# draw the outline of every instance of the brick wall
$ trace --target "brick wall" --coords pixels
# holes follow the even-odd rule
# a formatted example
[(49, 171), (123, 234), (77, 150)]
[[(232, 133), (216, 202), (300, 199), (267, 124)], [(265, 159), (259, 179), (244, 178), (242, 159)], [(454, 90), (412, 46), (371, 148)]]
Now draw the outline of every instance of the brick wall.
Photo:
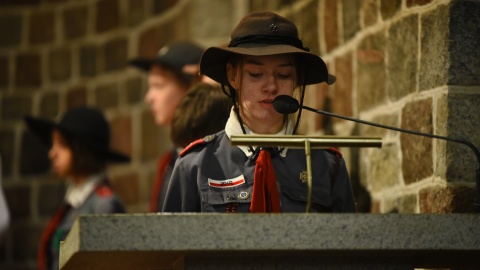
[[(147, 82), (144, 74), (126, 66), (126, 60), (138, 56), (152, 56), (164, 43), (187, 38), (207, 46), (227, 43), (232, 29), (241, 17), (252, 10), (268, 10), (275, 11), (295, 21), (306, 45), (325, 59), (331, 72), (338, 77), (334, 86), (318, 85), (307, 88), (306, 105), (379, 123), (447, 136), (463, 136), (480, 145), (480, 134), (475, 130), (480, 123), (480, 117), (477, 111), (480, 106), (480, 20), (477, 15), (480, 11), (480, 5), (477, 1), (423, 0), (252, 0), (248, 1), (228, 0), (7, 0), (0, 3), (0, 148), (3, 161), (3, 185), (13, 219), (7, 241), (0, 251), (0, 268), (5, 269), (35, 269), (35, 259), (40, 233), (65, 193), (65, 187), (50, 171), (45, 149), (25, 128), (21, 118), (27, 114), (55, 119), (69, 108), (83, 104), (100, 107), (105, 113), (112, 127), (112, 146), (132, 155), (132, 164), (110, 166), (109, 174), (131, 213), (146, 211), (158, 154), (171, 147), (166, 130), (156, 127), (143, 100)], [(309, 134), (326, 134), (379, 136), (383, 138), (383, 147), (379, 149), (342, 149), (348, 165), (360, 210), (383, 213), (470, 212), (474, 196), (474, 181), (475, 160), (469, 148), (452, 143), (407, 135), (304, 112), (301, 130)]]

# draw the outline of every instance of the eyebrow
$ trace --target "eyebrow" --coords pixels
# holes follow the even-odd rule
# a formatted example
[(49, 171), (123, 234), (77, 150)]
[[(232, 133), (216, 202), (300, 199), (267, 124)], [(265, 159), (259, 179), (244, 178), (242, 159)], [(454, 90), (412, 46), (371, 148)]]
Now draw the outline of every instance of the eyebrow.
[[(248, 60), (244, 63), (248, 64), (252, 64), (261, 66), (265, 65), (263, 63), (255, 60)], [(279, 67), (288, 67), (293, 66), (293, 64), (288, 62), (283, 64), (277, 65)]]

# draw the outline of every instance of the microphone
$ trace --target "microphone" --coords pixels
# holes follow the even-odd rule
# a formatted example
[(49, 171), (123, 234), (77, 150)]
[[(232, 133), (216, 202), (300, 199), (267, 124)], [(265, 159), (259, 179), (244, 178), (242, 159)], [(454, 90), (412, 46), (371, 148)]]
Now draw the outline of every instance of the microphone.
[(340, 115), (333, 113), (311, 108), (306, 106), (300, 105), (297, 99), (287, 95), (278, 95), (273, 102), (273, 106), (276, 111), (281, 114), (289, 114), (297, 112), (300, 109), (306, 109), (306, 110), (325, 115), (359, 123), (377, 127), (397, 131), (415, 135), (438, 139), (460, 143), (468, 146), (474, 153), (477, 159), (476, 180), (476, 197), (474, 201), (474, 208), (477, 213), (480, 213), (480, 152), (476, 146), (471, 142), (464, 139), (454, 138), (425, 133), (389, 126), (367, 121)]

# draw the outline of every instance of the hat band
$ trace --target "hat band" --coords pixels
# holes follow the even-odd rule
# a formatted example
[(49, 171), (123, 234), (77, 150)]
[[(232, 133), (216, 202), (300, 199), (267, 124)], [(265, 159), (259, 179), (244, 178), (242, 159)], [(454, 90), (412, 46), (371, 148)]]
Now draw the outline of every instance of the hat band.
[(285, 36), (269, 35), (251, 35), (247, 36), (239, 37), (232, 39), (228, 47), (252, 47), (248, 45), (266, 44), (267, 45), (289, 45), (308, 52), (311, 50), (307, 47), (303, 47), (303, 42), (299, 39)]

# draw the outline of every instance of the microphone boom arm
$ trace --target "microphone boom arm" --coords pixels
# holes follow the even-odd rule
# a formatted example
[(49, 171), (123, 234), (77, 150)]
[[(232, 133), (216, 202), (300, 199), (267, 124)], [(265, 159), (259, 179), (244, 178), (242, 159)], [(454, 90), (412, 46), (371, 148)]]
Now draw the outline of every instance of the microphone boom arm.
[(477, 159), (476, 180), (476, 197), (474, 203), (474, 208), (477, 213), (480, 213), (480, 152), (476, 146), (471, 142), (464, 139), (452, 138), (431, 134), (414, 131), (403, 129), (362, 120), (340, 115), (333, 113), (315, 109), (305, 106), (301, 106), (303, 109), (314, 112), (329, 116), (351, 121), (382, 128), (401, 132), (432, 138), (455, 142), (463, 144), (469, 147), (474, 153)]

